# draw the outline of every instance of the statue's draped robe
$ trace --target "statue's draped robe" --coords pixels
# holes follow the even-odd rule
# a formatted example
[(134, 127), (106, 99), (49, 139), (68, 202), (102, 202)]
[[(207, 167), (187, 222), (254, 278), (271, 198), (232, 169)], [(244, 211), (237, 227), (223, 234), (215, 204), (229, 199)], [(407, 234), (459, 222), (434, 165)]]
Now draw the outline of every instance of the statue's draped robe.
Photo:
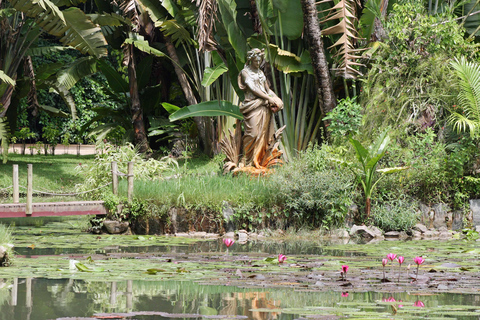
[(245, 93), (245, 98), (240, 106), (240, 110), (244, 116), (244, 131), (243, 143), (244, 153), (243, 157), (245, 166), (253, 166), (257, 168), (261, 168), (262, 160), (265, 154), (270, 141), (273, 137), (274, 131), (274, 124), (271, 110), (267, 100), (257, 97), (250, 88), (261, 91), (267, 95), (274, 95), (273, 91), (267, 89), (265, 84), (266, 78), (262, 70), (254, 71), (247, 66), (239, 73), (238, 82), (239, 86)]

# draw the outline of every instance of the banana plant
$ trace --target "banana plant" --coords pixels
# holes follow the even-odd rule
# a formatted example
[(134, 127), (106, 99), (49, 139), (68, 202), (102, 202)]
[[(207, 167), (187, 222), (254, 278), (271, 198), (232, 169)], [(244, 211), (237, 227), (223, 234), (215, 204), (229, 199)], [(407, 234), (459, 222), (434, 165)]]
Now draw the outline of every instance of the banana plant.
[(371, 210), (371, 196), (378, 182), (387, 174), (395, 173), (396, 172), (407, 169), (409, 167), (400, 167), (377, 169), (377, 166), (379, 162), (383, 157), (390, 142), (390, 138), (387, 129), (378, 137), (376, 141), (367, 148), (364, 147), (359, 141), (354, 139), (350, 135), (349, 141), (353, 146), (355, 150), (358, 163), (354, 165), (350, 164), (349, 166), (355, 175), (359, 183), (361, 183), (364, 192), (365, 200), (365, 214), (367, 219), (369, 218)]

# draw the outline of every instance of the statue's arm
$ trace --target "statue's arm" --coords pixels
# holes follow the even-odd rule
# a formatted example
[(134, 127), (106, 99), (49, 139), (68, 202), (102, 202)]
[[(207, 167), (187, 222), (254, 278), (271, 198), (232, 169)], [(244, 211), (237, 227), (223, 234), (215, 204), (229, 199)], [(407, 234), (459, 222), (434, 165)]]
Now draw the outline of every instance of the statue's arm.
[[(275, 102), (272, 95), (263, 93), (259, 88), (257, 88), (252, 78), (248, 76), (247, 72), (243, 71), (242, 70), (241, 74), (243, 81), (243, 82), (254, 95), (260, 98), (267, 100), (270, 104), (274, 104)], [(267, 92), (269, 92), (268, 89)]]

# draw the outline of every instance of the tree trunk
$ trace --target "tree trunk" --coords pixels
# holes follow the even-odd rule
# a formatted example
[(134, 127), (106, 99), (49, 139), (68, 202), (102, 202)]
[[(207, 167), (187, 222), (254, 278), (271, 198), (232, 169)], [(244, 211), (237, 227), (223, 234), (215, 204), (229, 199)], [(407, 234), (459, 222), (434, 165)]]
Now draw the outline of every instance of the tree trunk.
[(130, 93), (131, 105), (132, 120), (134, 132), (134, 142), (138, 147), (139, 152), (144, 153), (150, 149), (147, 138), (143, 118), (143, 110), (140, 103), (137, 81), (135, 61), (134, 49), (133, 45), (129, 45), (128, 48), (129, 59), (128, 64), (128, 72)]
[(370, 198), (366, 198), (365, 210), (366, 218), (367, 219), (369, 218), (371, 210), (371, 200)]
[(319, 98), (320, 106), (323, 115), (333, 110), (336, 105), (336, 99), (333, 89), (333, 85), (329, 69), (321, 36), (321, 31), (319, 25), (317, 9), (314, 0), (301, 0), (306, 33), (310, 47), (311, 58), (317, 85), (317, 94)]
[(14, 87), (10, 85), (8, 85), (8, 86), (3, 94), (0, 99), (0, 118), (6, 117), (5, 116), (10, 105), (11, 100), (13, 93)]
[[(200, 148), (207, 156), (211, 157), (214, 155), (213, 144), (213, 138), (214, 134), (213, 127), (210, 117), (193, 117), (197, 127), (199, 135), (199, 140)], [(181, 86), (186, 98), (189, 105), (197, 104), (197, 101), (195, 97), (192, 89), (183, 71), (179, 66), (179, 59), (176, 53), (176, 50), (169, 37), (165, 37), (167, 50), (170, 57), (175, 63), (173, 65), (177, 76)]]
[[(374, 22), (374, 28), (370, 38), (370, 42), (381, 41), (387, 37), (386, 32), (382, 24), (381, 20), (377, 17), (375, 17)], [(380, 11), (382, 15), (382, 18), (385, 18), (387, 11), (389, 0), (382, 0), (380, 4)]]

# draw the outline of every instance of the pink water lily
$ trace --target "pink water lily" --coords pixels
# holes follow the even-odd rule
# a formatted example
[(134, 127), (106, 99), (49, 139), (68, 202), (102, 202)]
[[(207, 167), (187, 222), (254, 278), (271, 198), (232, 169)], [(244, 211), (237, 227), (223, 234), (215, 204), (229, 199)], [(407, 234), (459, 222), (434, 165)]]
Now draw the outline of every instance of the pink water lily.
[(418, 265), (420, 265), (424, 263), (425, 259), (423, 257), (419, 256), (418, 256), (414, 258), (414, 262)]
[(387, 258), (391, 261), (395, 260), (397, 256), (396, 254), (390, 253), (388, 255), (387, 253)]
[(401, 265), (402, 265), (404, 261), (404, 257), (403, 256), (399, 256), (397, 259), (399, 263), (399, 270), (398, 281), (396, 282), (399, 282), (400, 278)]
[(424, 263), (425, 259), (423, 257), (419, 256), (418, 256), (414, 258), (414, 261), (417, 265), (417, 272), (415, 281), (417, 281), (418, 280), (419, 266)]
[(384, 258), (382, 260), (382, 266), (385, 267), (387, 265), (388, 261), (388, 259)]
[(283, 263), (287, 258), (284, 254), (279, 254), (278, 257), (278, 261), (279, 263)]
[(414, 305), (416, 307), (425, 307), (424, 303), (421, 301), (419, 300), (415, 302)]
[(388, 259), (387, 258), (383, 258), (382, 260), (383, 272), (383, 279), (385, 282), (385, 267), (388, 263)]
[(348, 297), (349, 295), (349, 293), (347, 292), (342, 292), (341, 295), (341, 297)]
[(227, 248), (228, 248), (233, 245), (235, 241), (233, 239), (229, 238), (225, 238), (224, 240), (223, 238), (223, 241)]
[(349, 267), (348, 265), (343, 265), (341, 266), (342, 270), (341, 273), (343, 280), (346, 280), (346, 275), (348, 271)]

